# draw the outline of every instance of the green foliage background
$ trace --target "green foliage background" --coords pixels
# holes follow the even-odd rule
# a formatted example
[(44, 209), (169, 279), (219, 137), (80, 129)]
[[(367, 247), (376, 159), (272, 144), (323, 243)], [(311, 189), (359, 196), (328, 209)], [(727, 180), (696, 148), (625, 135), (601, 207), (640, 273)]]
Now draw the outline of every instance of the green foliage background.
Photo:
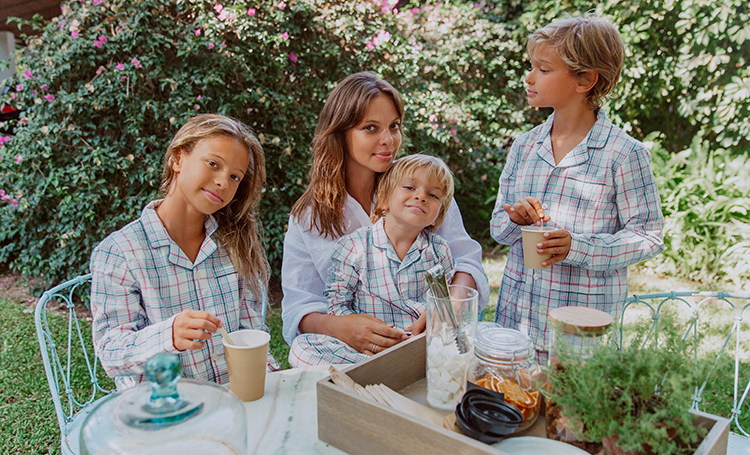
[[(710, 4), (699, 0), (583, 2), (569, 1), (420, 2), (399, 12), (375, 0), (328, 1), (305, 0), (222, 3), (221, 13), (214, 2), (199, 0), (88, 0), (64, 2), (61, 16), (40, 28), (41, 32), (17, 58), (18, 75), (6, 83), (10, 89), (2, 101), (25, 110), (13, 136), (0, 147), (0, 260), (12, 269), (57, 281), (85, 271), (93, 245), (137, 216), (144, 205), (156, 196), (163, 152), (178, 127), (198, 112), (216, 112), (240, 118), (256, 130), (267, 154), (268, 181), (262, 207), (267, 249), (274, 271), (278, 272), (289, 209), (306, 185), (310, 159), (308, 149), (318, 113), (328, 92), (346, 75), (363, 70), (375, 71), (398, 87), (407, 102), (405, 153), (424, 151), (444, 157), (457, 178), (457, 197), (469, 233), (489, 245), (489, 223), (505, 152), (514, 138), (545, 119), (547, 112), (526, 108), (522, 78), (528, 66), (524, 49), (527, 34), (565, 13), (576, 15), (593, 9), (615, 21), (629, 46), (625, 75), (606, 110), (636, 138), (647, 139), (668, 155), (699, 145), (708, 150), (685, 162), (680, 171), (688, 174), (709, 164), (700, 160), (711, 155), (714, 162), (746, 155), (750, 132), (747, 57), (750, 53), (748, 7), (739, 0)], [(744, 250), (713, 262), (699, 275), (747, 281), (750, 271)], [(684, 265), (685, 243), (668, 230), (666, 240), (674, 252), (652, 264), (678, 274), (695, 275), (696, 269)], [(724, 252), (735, 238), (714, 228), (712, 244)], [(662, 199), (684, 198), (673, 182), (662, 185)], [(746, 222), (748, 213), (730, 209), (723, 220), (730, 224)], [(665, 213), (680, 216), (679, 204), (665, 203)]]

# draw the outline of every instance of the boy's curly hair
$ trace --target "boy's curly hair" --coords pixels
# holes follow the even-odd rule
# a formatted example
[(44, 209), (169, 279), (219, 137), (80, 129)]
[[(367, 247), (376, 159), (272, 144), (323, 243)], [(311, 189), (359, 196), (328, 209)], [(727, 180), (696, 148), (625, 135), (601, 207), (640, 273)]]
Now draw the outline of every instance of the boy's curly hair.
[(569, 18), (560, 20), (537, 30), (530, 35), (527, 45), (527, 51), (530, 56), (534, 56), (540, 45), (545, 44), (549, 45), (555, 50), (571, 72), (579, 76), (588, 71), (595, 71), (599, 76), (596, 85), (587, 93), (587, 100), (592, 109), (600, 108), (604, 99), (615, 87), (623, 68), (624, 52), (625, 46), (617, 28), (604, 18), (591, 15)]

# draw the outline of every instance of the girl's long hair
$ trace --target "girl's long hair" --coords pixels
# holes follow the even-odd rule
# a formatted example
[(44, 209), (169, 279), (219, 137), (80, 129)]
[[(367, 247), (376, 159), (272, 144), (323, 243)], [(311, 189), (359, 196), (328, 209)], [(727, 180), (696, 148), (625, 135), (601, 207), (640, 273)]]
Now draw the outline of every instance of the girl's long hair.
[(342, 80), (330, 94), (319, 116), (316, 130), (312, 145), (313, 162), (309, 174), (309, 183), (304, 193), (293, 206), (291, 214), (299, 222), (308, 206), (311, 210), (309, 230), (315, 229), (326, 237), (337, 238), (342, 236), (345, 231), (343, 209), (346, 200), (345, 167), (344, 163), (347, 158), (346, 134), (349, 129), (358, 125), (362, 120), (371, 100), (380, 95), (384, 95), (391, 99), (400, 118), (404, 115), (403, 101), (399, 92), (387, 82), (371, 72), (361, 72), (349, 76)]
[(201, 140), (218, 135), (224, 136), (237, 140), (248, 150), (249, 160), (247, 171), (240, 182), (233, 200), (225, 207), (213, 214), (219, 224), (215, 236), (216, 242), (227, 250), (238, 272), (240, 278), (247, 280), (256, 298), (262, 299), (269, 280), (270, 270), (263, 244), (261, 223), (258, 218), (258, 209), (266, 176), (265, 171), (264, 154), (259, 142), (250, 129), (239, 120), (215, 114), (204, 114), (191, 118), (177, 133), (171, 142), (165, 155), (160, 193), (165, 196), (173, 184), (176, 174), (172, 168), (172, 162), (178, 151), (189, 155)]

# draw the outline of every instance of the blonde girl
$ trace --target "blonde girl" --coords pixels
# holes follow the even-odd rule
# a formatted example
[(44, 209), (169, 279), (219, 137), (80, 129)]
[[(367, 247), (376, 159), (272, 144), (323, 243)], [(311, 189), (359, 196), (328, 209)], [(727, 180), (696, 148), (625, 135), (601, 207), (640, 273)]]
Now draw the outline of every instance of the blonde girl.
[(223, 383), (228, 379), (221, 339), (216, 333), (218, 326), (231, 331), (247, 328), (267, 330), (263, 320), (266, 288), (269, 272), (257, 218), (257, 211), (265, 176), (263, 150), (252, 132), (238, 120), (218, 115), (200, 115), (191, 119), (176, 133), (165, 154), (161, 190), (164, 197), (147, 205), (138, 219), (110, 235), (95, 248), (91, 256), (92, 288), (91, 297), (93, 339), (96, 353), (108, 375), (115, 378), (119, 390), (141, 382), (144, 362), (157, 353), (172, 352), (180, 355), (186, 377)]
[[(395, 345), (406, 337), (405, 333), (370, 315), (362, 314), (330, 315), (324, 291), (332, 254), (337, 240), (361, 227), (371, 225), (370, 217), (375, 203), (375, 190), (380, 175), (386, 171), (400, 149), (402, 141), (403, 101), (397, 90), (373, 73), (364, 72), (351, 75), (342, 80), (330, 94), (321, 112), (312, 145), (313, 163), (308, 187), (293, 208), (285, 238), (282, 271), (284, 337), (289, 344), (301, 333), (319, 333), (337, 338), (361, 353), (376, 351)], [(437, 232), (447, 241), (456, 261), (455, 283), (478, 289), (480, 296), (480, 308), (487, 304), (489, 287), (481, 265), (481, 246), (467, 235), (457, 205), (452, 204), (444, 223)], [(403, 328), (418, 333), (424, 329), (424, 321), (420, 320), (415, 326)]]

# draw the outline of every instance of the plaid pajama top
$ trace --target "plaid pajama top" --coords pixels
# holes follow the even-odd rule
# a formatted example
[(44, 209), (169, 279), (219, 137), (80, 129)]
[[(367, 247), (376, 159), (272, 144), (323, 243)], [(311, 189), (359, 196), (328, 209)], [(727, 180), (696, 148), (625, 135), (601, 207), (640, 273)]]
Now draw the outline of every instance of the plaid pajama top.
[[(511, 246), (500, 290), (495, 321), (506, 327), (515, 328), (527, 333), (534, 342), (537, 350), (545, 350), (547, 345), (547, 315), (549, 310), (562, 306), (589, 306), (614, 314), (621, 312), (627, 293), (627, 266), (655, 256), (663, 250), (662, 231), (664, 223), (658, 191), (650, 164), (650, 154), (643, 145), (612, 124), (600, 109), (596, 122), (584, 140), (555, 165), (550, 136), (554, 114), (543, 124), (518, 138), (513, 144), (500, 179), (498, 196), (491, 223), (491, 234), (497, 242)], [(512, 222), (502, 208), (503, 203), (513, 204), (527, 196), (535, 197), (546, 206), (545, 213), (551, 217), (550, 225), (570, 232), (572, 237), (571, 249), (566, 259), (545, 270), (533, 271), (524, 267), (520, 227)]]
[(339, 240), (332, 256), (332, 265), (328, 273), (328, 284), (325, 293), (330, 314), (339, 315), (362, 313), (371, 315), (400, 329), (410, 326), (426, 308), (425, 299), (428, 287), (424, 273), (436, 264), (441, 264), (449, 278), (453, 275), (455, 267), (447, 242), (439, 235), (426, 231), (421, 232), (403, 259), (399, 259), (385, 233), (383, 224), (385, 219), (381, 218), (374, 225), (361, 228)]
[[(219, 225), (212, 216), (205, 217), (206, 237), (193, 264), (170, 237), (155, 210), (159, 201), (153, 201), (145, 207), (140, 218), (110, 235), (93, 250), (90, 263), (92, 275), (91, 301), (93, 338), (96, 353), (108, 375), (114, 378), (119, 390), (140, 383), (146, 361), (155, 354), (165, 352), (178, 354), (182, 360), (184, 377), (226, 383), (228, 377), (221, 336), (218, 332), (199, 350), (181, 352), (174, 348), (172, 340), (172, 324), (176, 315), (184, 310), (201, 310), (213, 314), (223, 322), (228, 332), (246, 328), (266, 330), (263, 319), (265, 301), (256, 299), (250, 288), (238, 275), (227, 251), (217, 246), (212, 237)], [(269, 361), (275, 362), (269, 353)]]

